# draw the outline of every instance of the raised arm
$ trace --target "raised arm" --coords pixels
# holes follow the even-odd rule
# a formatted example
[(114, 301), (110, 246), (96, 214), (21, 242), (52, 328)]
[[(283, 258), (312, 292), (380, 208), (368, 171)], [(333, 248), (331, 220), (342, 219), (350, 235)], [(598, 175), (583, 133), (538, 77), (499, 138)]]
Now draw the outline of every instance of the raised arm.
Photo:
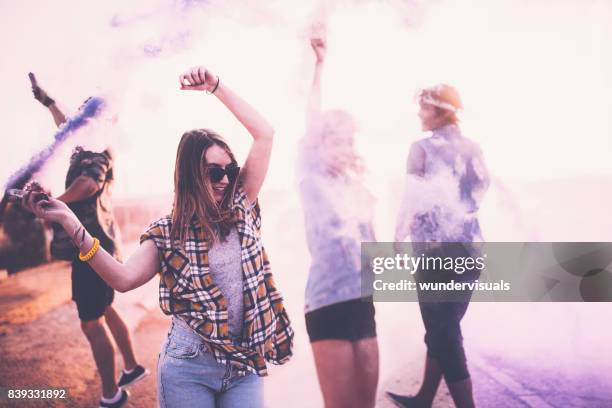
[(253, 204), (256, 200), (268, 170), (273, 141), (274, 130), (270, 123), (255, 109), (223, 83), (209, 70), (203, 67), (197, 67), (186, 72), (180, 76), (181, 90), (193, 90), (206, 91), (215, 95), (230, 111), (247, 130), (254, 139), (244, 165), (241, 171), (240, 178), (248, 198)]
[(62, 194), (56, 198), (66, 203), (81, 201), (94, 195), (102, 188), (102, 184), (87, 176), (78, 176)]
[(36, 78), (33, 73), (29, 73), (29, 77), (31, 82), (32, 87), (32, 91), (35, 99), (45, 106), (50, 112), (57, 127), (59, 127), (66, 122), (66, 118), (64, 114), (58, 107), (54, 100), (38, 85)]
[(73, 153), (72, 159), (80, 162), (78, 165), (80, 173), (68, 187), (62, 195), (56, 198), (66, 203), (81, 201), (94, 195), (104, 187), (105, 182), (112, 180), (112, 170), (113, 164), (111, 151), (107, 149), (102, 153), (95, 156), (84, 161), (80, 161), (79, 157), (79, 147)]
[(48, 108), (52, 116), (55, 123), (58, 128), (63, 124), (66, 122), (66, 117), (62, 111), (60, 110), (55, 102), (52, 103), (52, 104), (48, 106)]
[(325, 40), (321, 38), (311, 38), (311, 46), (315, 54), (315, 64), (313, 78), (307, 106), (306, 117), (306, 123), (307, 137), (314, 135), (320, 131), (321, 121), (321, 81), (327, 46)]
[[(88, 262), (90, 265), (107, 284), (119, 292), (125, 292), (137, 288), (150, 280), (160, 269), (160, 263), (157, 248), (151, 240), (144, 241), (123, 265), (101, 247)], [(74, 213), (62, 201), (52, 198), (36, 202), (37, 194), (30, 192), (24, 198), (24, 206), (29, 209), (38, 217), (50, 222), (54, 222), (60, 224), (72, 238), (73, 243), (78, 247), (80, 254), (87, 254), (94, 245), (94, 239), (85, 229)]]

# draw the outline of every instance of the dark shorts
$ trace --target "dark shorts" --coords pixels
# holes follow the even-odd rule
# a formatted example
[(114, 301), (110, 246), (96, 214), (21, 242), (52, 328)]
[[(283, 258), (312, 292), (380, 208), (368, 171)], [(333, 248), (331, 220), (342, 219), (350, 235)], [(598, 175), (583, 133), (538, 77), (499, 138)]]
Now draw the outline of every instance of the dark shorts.
[(311, 343), (319, 340), (334, 339), (353, 341), (367, 338), (376, 337), (375, 311), (372, 298), (355, 299), (330, 305), (306, 313), (305, 317), (307, 330), (309, 337)]
[(77, 306), (78, 314), (80, 320), (84, 321), (97, 319), (103, 315), (107, 306), (112, 304), (114, 297), (114, 290), (86, 263), (79, 261), (74, 261), (72, 267), (72, 298), (75, 302)]

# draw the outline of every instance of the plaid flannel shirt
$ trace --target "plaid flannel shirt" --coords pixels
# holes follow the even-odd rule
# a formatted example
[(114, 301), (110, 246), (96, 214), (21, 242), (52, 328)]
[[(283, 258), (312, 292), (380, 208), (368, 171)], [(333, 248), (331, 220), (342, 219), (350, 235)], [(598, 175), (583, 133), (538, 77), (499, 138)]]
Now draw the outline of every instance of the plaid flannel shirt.
[(165, 315), (175, 315), (183, 320), (204, 339), (205, 343), (218, 362), (235, 366), (243, 376), (248, 371), (261, 376), (267, 375), (266, 361), (276, 364), (283, 364), (291, 357), (294, 334), (280, 294), (275, 285), (272, 275), (269, 261), (260, 237), (261, 217), (258, 201), (251, 205), (242, 186), (238, 184), (234, 198), (233, 208), (237, 216), (237, 227), (241, 245), (241, 257), (244, 282), (244, 322), (240, 344), (229, 336), (227, 302), (213, 281), (209, 271), (208, 249), (209, 245), (197, 223), (190, 225), (185, 242), (172, 248), (170, 235), (171, 227), (171, 216), (166, 216), (152, 223), (140, 239), (141, 243), (148, 239), (153, 240), (158, 250), (161, 266), (159, 292), (160, 306)]

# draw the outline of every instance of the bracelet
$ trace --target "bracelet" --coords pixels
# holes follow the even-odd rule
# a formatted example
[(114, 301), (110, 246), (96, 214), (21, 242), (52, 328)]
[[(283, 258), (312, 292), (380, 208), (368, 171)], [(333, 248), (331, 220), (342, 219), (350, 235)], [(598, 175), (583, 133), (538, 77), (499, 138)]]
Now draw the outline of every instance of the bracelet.
[(92, 247), (87, 254), (83, 255), (79, 252), (79, 259), (83, 262), (87, 262), (93, 258), (93, 257), (97, 252), (100, 246), (100, 242), (99, 239), (94, 237), (94, 243)]
[(217, 77), (217, 82), (215, 86), (212, 91), (208, 92), (207, 90), (207, 94), (214, 94), (214, 93), (217, 89), (219, 85), (220, 81), (220, 79), (218, 75)]
[(46, 107), (50, 107), (51, 105), (55, 103), (55, 101), (51, 98), (47, 96), (47, 97), (40, 102)]

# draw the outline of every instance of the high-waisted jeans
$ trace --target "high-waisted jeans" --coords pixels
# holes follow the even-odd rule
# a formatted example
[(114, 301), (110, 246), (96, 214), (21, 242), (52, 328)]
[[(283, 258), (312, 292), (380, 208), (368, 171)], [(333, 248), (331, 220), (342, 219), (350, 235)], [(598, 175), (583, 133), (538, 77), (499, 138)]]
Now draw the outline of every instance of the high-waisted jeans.
[(166, 340), (159, 355), (157, 375), (157, 391), (160, 408), (181, 408), (185, 407), (220, 408), (263, 408), (263, 378), (255, 374), (249, 373), (244, 376), (237, 375), (236, 368), (226, 364), (221, 364), (217, 362), (212, 354), (207, 348), (201, 337), (184, 322), (174, 317)]

